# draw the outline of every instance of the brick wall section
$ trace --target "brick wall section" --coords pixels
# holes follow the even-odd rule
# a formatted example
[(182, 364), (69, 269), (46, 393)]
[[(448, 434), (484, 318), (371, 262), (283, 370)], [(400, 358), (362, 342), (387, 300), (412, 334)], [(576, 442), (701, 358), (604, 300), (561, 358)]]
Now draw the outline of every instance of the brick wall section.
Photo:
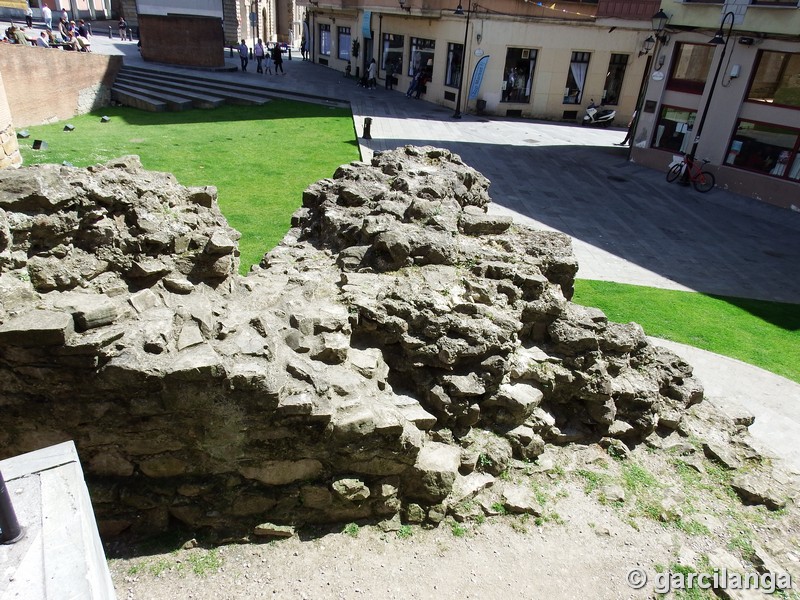
[(0, 60), (8, 103), (15, 127), (23, 127), (68, 119), (78, 114), (82, 114), (109, 104), (111, 86), (122, 64), (122, 57), (4, 44), (0, 44)]
[(3, 77), (0, 72), (0, 169), (10, 168), (19, 166), (22, 162), (17, 140), (6, 95)]
[(144, 60), (179, 65), (206, 67), (224, 67), (223, 30), (219, 19), (178, 16), (171, 17), (139, 15), (140, 38), (142, 43), (141, 54)]

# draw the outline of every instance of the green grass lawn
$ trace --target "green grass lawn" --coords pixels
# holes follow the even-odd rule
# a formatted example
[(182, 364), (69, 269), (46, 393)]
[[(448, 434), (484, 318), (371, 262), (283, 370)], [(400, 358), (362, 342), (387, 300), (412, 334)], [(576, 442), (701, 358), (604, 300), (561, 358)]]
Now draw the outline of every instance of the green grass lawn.
[[(219, 206), (230, 224), (240, 232), (241, 272), (245, 273), (279, 242), (289, 228), (291, 214), (300, 206), (303, 191), (310, 183), (332, 175), (339, 165), (360, 158), (350, 111), (303, 103), (275, 100), (263, 106), (226, 106), (211, 110), (194, 110), (182, 112), (152, 113), (124, 107), (107, 107), (98, 112), (69, 119), (76, 128), (70, 132), (63, 131), (65, 122), (27, 128), (32, 136), (20, 144), (25, 165), (68, 162), (76, 166), (88, 166), (129, 154), (140, 155), (144, 168), (172, 172), (181, 184), (189, 186), (216, 185), (219, 192)], [(49, 148), (38, 151), (31, 149), (33, 139), (45, 140)], [(107, 124), (100, 121), (103, 114), (112, 118)]]
[(800, 383), (800, 304), (786, 304), (677, 291), (597, 281), (577, 280), (574, 301), (580, 304), (598, 307), (613, 321), (624, 322), (634, 321), (642, 325), (647, 334), (690, 345), (750, 363)]
[[(219, 205), (231, 225), (241, 232), (242, 274), (278, 243), (288, 229), (292, 212), (300, 206), (302, 191), (313, 181), (330, 176), (338, 165), (360, 158), (350, 111), (284, 101), (273, 101), (262, 107), (229, 106), (213, 110), (197, 110), (175, 113), (151, 113), (119, 107), (70, 119), (75, 131), (63, 132), (64, 122), (29, 128), (31, 139), (47, 140), (48, 150), (32, 151), (30, 142), (21, 144), (25, 164), (70, 162), (76, 166), (89, 166), (128, 154), (138, 154), (147, 169), (173, 172), (183, 185), (216, 185), (219, 190)], [(575, 302), (603, 309), (612, 321), (641, 323), (647, 333), (740, 359), (800, 382), (800, 306), (727, 298), (594, 281), (579, 280), (576, 284)], [(100, 115), (111, 116), (109, 123), (101, 123)]]

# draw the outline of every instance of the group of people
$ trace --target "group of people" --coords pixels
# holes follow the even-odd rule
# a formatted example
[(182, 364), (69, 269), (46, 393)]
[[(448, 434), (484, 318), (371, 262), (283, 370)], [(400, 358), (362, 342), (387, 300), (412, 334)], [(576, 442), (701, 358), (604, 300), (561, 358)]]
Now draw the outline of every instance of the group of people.
[(425, 89), (426, 84), (430, 79), (430, 73), (425, 69), (418, 69), (413, 76), (406, 94), (407, 97), (412, 98), (412, 94), (415, 99), (420, 99), (421, 94), (425, 92), (426, 88)]
[(64, 34), (59, 31), (53, 31), (51, 28), (41, 32), (38, 36), (31, 30), (21, 26), (12, 25), (5, 30), (5, 37), (3, 41), (8, 43), (49, 48), (62, 48), (67, 50), (91, 52), (89, 37), (80, 33), (77, 29), (68, 31)]
[[(426, 69), (417, 69), (412, 78), (408, 89), (406, 93), (407, 97), (412, 97), (419, 99), (426, 89), (425, 86), (430, 79), (430, 72)], [(376, 61), (373, 57), (369, 62), (366, 73), (357, 82), (359, 85), (368, 89), (373, 89), (377, 88), (377, 74), (378, 70)], [(393, 60), (390, 59), (386, 61), (386, 71), (385, 90), (393, 90), (396, 83), (395, 74), (401, 71), (399, 64)], [(345, 72), (345, 76), (349, 76), (351, 71), (349, 62)]]
[(14, 44), (29, 45), (47, 48), (61, 48), (67, 50), (91, 52), (91, 27), (83, 18), (77, 21), (71, 20), (66, 9), (62, 9), (60, 18), (56, 28), (52, 28), (52, 10), (46, 6), (42, 7), (42, 16), (46, 29), (37, 35), (32, 28), (33, 13), (29, 5), (25, 12), (27, 27), (13, 24), (5, 31), (5, 37), (2, 41)]
[[(256, 43), (253, 50), (253, 55), (257, 64), (256, 72), (262, 74), (266, 73), (273, 74), (273, 67), (276, 76), (279, 72), (284, 75), (282, 49), (279, 43), (269, 44), (271, 43), (264, 44), (260, 37)], [(238, 51), (241, 63), (241, 70), (246, 72), (249, 61), (250, 51), (244, 38), (238, 47)]]

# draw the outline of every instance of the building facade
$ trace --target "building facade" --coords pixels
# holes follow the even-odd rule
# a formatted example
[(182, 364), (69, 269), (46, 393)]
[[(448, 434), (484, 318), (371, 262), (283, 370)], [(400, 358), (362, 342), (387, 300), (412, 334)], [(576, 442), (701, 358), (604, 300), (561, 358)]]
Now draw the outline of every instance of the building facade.
[(637, 102), (647, 60), (638, 54), (644, 39), (649, 35), (650, 17), (658, 8), (658, 1), (646, 0), (611, 1), (529, 2), (522, 0), (497, 0), (485, 3), (449, 0), (410, 0), (298, 1), (307, 8), (305, 32), (313, 61), (344, 72), (349, 64), (353, 75), (362, 75), (374, 57), (380, 78), (385, 80), (388, 66), (394, 73), (398, 90), (406, 91), (416, 71), (426, 72), (425, 100), (455, 109), (461, 92), (462, 101), (459, 108), (470, 112), (541, 119), (578, 121), (591, 100), (617, 109), (617, 124), (626, 124)]
[(800, 4), (795, 0), (735, 0), (694, 2), (665, 1), (661, 3), (668, 20), (654, 51), (631, 156), (633, 160), (660, 169), (666, 169), (674, 156), (689, 152), (697, 145), (696, 157), (710, 159), (709, 166), (715, 173), (718, 186), (783, 207), (800, 209)]
[[(82, 18), (89, 21), (110, 19), (112, 14), (111, 0), (30, 0), (28, 3), (33, 11), (35, 20), (41, 19), (41, 9), (46, 5), (52, 10), (54, 22), (58, 20), (59, 13), (62, 9), (66, 9), (71, 18), (76, 20)], [(0, 12), (5, 4), (11, 7), (19, 4), (23, 10), (26, 4), (26, 0), (10, 0), (0, 4)], [(19, 14), (14, 14), (14, 18), (19, 18)]]
[[(399, 91), (405, 91), (418, 69), (426, 72), (425, 100), (455, 109), (501, 116), (568, 121), (580, 120), (589, 101), (602, 102), (617, 110), (616, 125), (624, 125), (632, 115), (637, 114), (632, 160), (664, 171), (676, 156), (697, 146), (697, 157), (709, 159), (719, 186), (784, 207), (800, 207), (800, 2), (796, 0), (594, 0), (571, 2), (420, 0), (297, 0), (306, 9), (304, 32), (314, 62), (362, 76), (373, 58), (377, 61), (379, 78), (384, 80), (390, 65)], [(654, 32), (651, 18), (661, 10), (668, 17), (664, 31)], [(722, 36), (711, 43), (723, 24)]]

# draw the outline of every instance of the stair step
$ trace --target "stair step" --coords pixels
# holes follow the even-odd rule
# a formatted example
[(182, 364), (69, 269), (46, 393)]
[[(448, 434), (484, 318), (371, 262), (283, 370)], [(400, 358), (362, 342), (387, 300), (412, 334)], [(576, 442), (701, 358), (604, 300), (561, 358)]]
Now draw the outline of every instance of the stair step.
[(196, 86), (201, 86), (207, 92), (222, 97), (231, 104), (252, 105), (262, 105), (268, 103), (270, 95), (268, 91), (260, 88), (244, 86), (227, 82), (181, 74), (174, 74), (157, 71), (151, 71), (135, 67), (131, 68), (134, 72), (129, 71), (127, 67), (123, 67), (119, 75), (134, 75), (145, 76), (151, 81), (157, 81), (166, 84), (176, 83), (182, 85), (192, 84)]
[(165, 103), (168, 110), (175, 111), (180, 111), (192, 108), (192, 101), (188, 99), (170, 94), (168, 91), (156, 91), (144, 90), (138, 87), (125, 84), (115, 83), (112, 87), (112, 91), (115, 89), (119, 91), (137, 94), (144, 97), (160, 101)]
[(111, 94), (111, 98), (115, 101), (127, 106), (153, 112), (163, 112), (167, 110), (167, 106), (165, 102), (159, 101), (134, 92), (123, 91), (112, 86)]
[[(275, 98), (320, 104), (337, 107), (349, 107), (348, 102), (311, 94), (260, 86), (243, 82), (214, 78), (206, 75), (155, 69), (147, 67), (124, 65), (120, 71), (112, 89), (112, 98), (124, 104), (148, 110), (180, 110), (174, 103), (170, 104), (162, 95), (170, 94), (173, 100), (179, 98), (190, 100), (193, 106), (199, 108), (210, 108), (223, 101), (231, 104), (248, 105), (262, 105)], [(152, 107), (144, 105), (155, 100), (167, 101), (163, 107)]]
[(138, 75), (132, 75), (121, 73), (116, 79), (115, 84), (121, 84), (143, 90), (152, 91), (163, 91), (171, 94), (177, 97), (183, 97), (190, 100), (195, 108), (215, 108), (225, 103), (225, 98), (218, 96), (214, 96), (198, 92), (193, 86), (184, 84), (171, 82), (166, 86), (162, 83), (155, 81), (151, 78)]
[(239, 93), (245, 93), (261, 97), (286, 99), (294, 101), (308, 102), (330, 106), (347, 108), (350, 104), (346, 101), (342, 101), (327, 97), (288, 90), (284, 90), (256, 85), (245, 82), (234, 82), (210, 78), (202, 74), (182, 73), (178, 74), (166, 71), (156, 71), (142, 66), (124, 66), (121, 72), (137, 72), (150, 77), (158, 77), (175, 80), (179, 80), (185, 83), (190, 83), (206, 88), (211, 92), (217, 94), (219, 89), (225, 89), (230, 90), (233, 85)]

